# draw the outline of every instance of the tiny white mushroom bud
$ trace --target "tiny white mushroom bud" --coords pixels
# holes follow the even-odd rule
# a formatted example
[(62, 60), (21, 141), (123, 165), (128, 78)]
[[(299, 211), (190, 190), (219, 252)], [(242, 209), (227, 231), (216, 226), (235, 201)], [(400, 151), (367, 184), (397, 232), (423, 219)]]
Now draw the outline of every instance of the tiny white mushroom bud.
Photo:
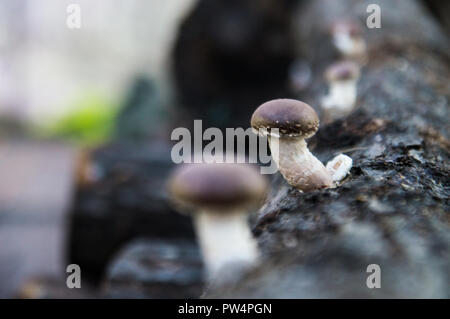
[(349, 61), (342, 61), (335, 63), (328, 67), (325, 72), (325, 78), (329, 85), (329, 94), (322, 99), (322, 106), (324, 113), (324, 117), (327, 123), (328, 122), (344, 117), (351, 113), (354, 109), (357, 97), (357, 83), (360, 73), (360, 68), (356, 63)]
[(225, 266), (234, 266), (245, 267), (253, 265), (258, 261), (259, 255), (257, 245), (247, 224), (247, 217), (250, 212), (259, 205), (264, 198), (267, 191), (267, 182), (256, 169), (246, 164), (195, 164), (185, 165), (174, 171), (169, 181), (168, 188), (172, 201), (177, 204), (180, 211), (189, 211), (193, 217), (197, 235), (204, 259), (210, 281), (217, 278), (219, 271), (223, 271)]
[[(314, 109), (305, 103), (296, 100), (288, 99), (277, 99), (265, 103), (258, 107), (253, 114), (251, 121), (252, 128), (263, 134), (268, 134), (269, 143), (272, 153), (272, 157), (277, 164), (280, 172), (289, 184), (302, 191), (307, 191), (329, 187), (333, 186), (331, 175), (325, 167), (308, 149), (305, 139), (315, 135), (319, 125), (319, 120)], [(278, 129), (279, 135), (273, 135), (268, 131), (274, 129)]]
[(339, 154), (330, 161), (327, 163), (326, 167), (327, 169), (330, 173), (334, 182), (339, 182), (345, 178), (348, 174), (352, 166), (353, 162), (353, 160), (348, 156), (343, 154)]

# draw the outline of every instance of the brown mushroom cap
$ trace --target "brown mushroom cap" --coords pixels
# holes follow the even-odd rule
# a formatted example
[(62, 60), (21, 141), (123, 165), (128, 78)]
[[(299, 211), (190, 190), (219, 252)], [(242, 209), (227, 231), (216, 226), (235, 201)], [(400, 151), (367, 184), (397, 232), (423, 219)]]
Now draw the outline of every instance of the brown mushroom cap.
[(353, 38), (362, 36), (362, 30), (361, 26), (358, 22), (351, 20), (341, 20), (334, 23), (331, 27), (331, 33), (334, 34), (343, 33), (347, 33), (350, 37), (354, 37)]
[(326, 69), (325, 73), (325, 77), (327, 81), (331, 82), (338, 81), (342, 81), (346, 80), (355, 79), (359, 76), (360, 72), (360, 68), (355, 62), (349, 61), (340, 61), (333, 64)]
[(247, 164), (215, 164), (190, 164), (184, 165), (174, 171), (169, 180), (168, 186), (168, 190), (173, 201), (187, 209), (194, 209), (198, 208), (211, 209), (225, 213), (236, 208), (250, 209), (258, 204), (264, 197), (266, 193), (268, 184), (265, 178), (253, 167)]
[(305, 138), (309, 137), (315, 134), (319, 126), (319, 120), (317, 115), (313, 108), (307, 104), (297, 100), (289, 99), (275, 99), (267, 102), (258, 107), (252, 115), (251, 126), (256, 130), (266, 131), (277, 127), (281, 136), (286, 137), (297, 137), (301, 136)]

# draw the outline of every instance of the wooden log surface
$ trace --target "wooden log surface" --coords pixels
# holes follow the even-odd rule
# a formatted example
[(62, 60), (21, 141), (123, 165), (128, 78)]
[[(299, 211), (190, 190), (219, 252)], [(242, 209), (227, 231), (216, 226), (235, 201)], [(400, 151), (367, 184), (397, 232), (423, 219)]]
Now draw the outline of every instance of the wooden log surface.
[[(249, 273), (236, 283), (213, 288), (207, 293), (207, 297), (326, 297), (449, 297), (450, 240), (449, 223), (449, 150), (449, 107), (450, 87), (448, 82), (449, 72), (448, 40), (419, 3), (414, 1), (377, 1), (382, 7), (382, 29), (364, 30), (368, 46), (368, 59), (359, 82), (357, 108), (349, 117), (319, 128), (319, 132), (310, 142), (314, 153), (325, 162), (338, 153), (344, 153), (352, 157), (354, 164), (350, 174), (338, 188), (301, 193), (288, 186), (280, 176), (273, 181), (270, 199), (260, 211), (260, 218), (253, 230), (267, 259), (255, 272)], [(312, 84), (299, 98), (318, 106), (325, 87), (321, 71), (336, 58), (330, 48), (325, 26), (337, 18), (349, 17), (362, 21), (367, 3), (359, 1), (323, 1), (306, 2), (298, 11), (300, 53), (313, 70)], [(381, 267), (382, 284), (380, 289), (368, 289), (366, 267), (375, 263)]]

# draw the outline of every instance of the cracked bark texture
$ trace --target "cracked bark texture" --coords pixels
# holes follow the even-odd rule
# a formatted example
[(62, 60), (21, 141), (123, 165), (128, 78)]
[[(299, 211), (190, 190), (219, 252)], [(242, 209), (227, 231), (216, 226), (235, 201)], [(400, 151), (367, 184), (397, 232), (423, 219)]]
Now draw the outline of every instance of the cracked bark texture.
[[(338, 188), (301, 193), (289, 186), (279, 175), (274, 178), (268, 200), (259, 212), (259, 218), (253, 229), (265, 258), (261, 266), (232, 283), (224, 285), (211, 285), (204, 297), (342, 298), (357, 297), (425, 297), (450, 298), (450, 288), (449, 167), (449, 72), (448, 41), (420, 3), (415, 1), (376, 1), (381, 6), (382, 29), (363, 29), (368, 46), (368, 62), (363, 69), (358, 86), (357, 109), (347, 118), (321, 127), (317, 135), (310, 140), (312, 152), (324, 162), (341, 152), (351, 156), (354, 162), (351, 173)], [(300, 55), (311, 69), (313, 76), (311, 83), (298, 98), (317, 108), (326, 90), (321, 72), (337, 58), (327, 33), (327, 25), (337, 18), (349, 17), (365, 23), (367, 4), (374, 1), (331, 1), (322, 0), (306, 2), (301, 6), (295, 19), (298, 23), (298, 46)], [(367, 289), (366, 280), (369, 275), (366, 271), (368, 264), (378, 264), (381, 268), (381, 289)]]

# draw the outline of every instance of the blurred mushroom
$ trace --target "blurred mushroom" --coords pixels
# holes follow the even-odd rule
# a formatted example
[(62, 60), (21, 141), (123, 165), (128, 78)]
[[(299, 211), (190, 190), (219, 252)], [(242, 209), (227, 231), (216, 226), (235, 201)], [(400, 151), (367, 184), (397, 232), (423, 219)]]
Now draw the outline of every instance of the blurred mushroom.
[(193, 216), (200, 245), (210, 279), (216, 279), (219, 270), (223, 270), (224, 266), (237, 265), (246, 267), (255, 264), (259, 256), (256, 240), (254, 240), (247, 224), (247, 215), (262, 202), (267, 190), (267, 183), (257, 170), (246, 164), (192, 164), (183, 166), (173, 172), (168, 184), (168, 190), (171, 198), (181, 211), (189, 211)]
[(341, 61), (333, 64), (326, 69), (325, 77), (329, 85), (329, 94), (322, 99), (322, 107), (325, 114), (326, 121), (332, 121), (347, 116), (354, 108), (357, 96), (357, 83), (360, 73), (360, 68), (356, 63), (349, 61)]
[(360, 24), (354, 21), (345, 20), (341, 20), (332, 25), (331, 31), (332, 39), (334, 45), (343, 56), (352, 59), (356, 59), (361, 61), (362, 63), (365, 58), (366, 52), (366, 43), (363, 37), (362, 30)]

